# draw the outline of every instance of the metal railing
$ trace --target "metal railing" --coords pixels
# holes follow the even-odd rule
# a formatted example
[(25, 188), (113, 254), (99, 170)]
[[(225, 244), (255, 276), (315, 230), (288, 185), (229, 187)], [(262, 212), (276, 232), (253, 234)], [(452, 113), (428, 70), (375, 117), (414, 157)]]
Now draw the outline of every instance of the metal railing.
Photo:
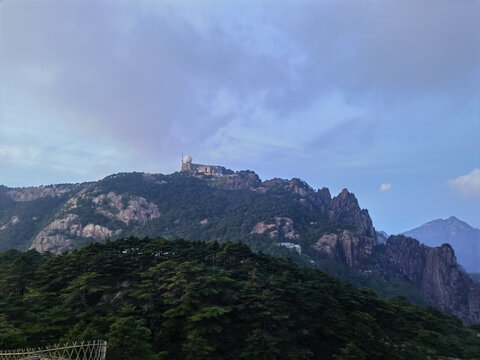
[(97, 340), (93, 341), (89, 341), (75, 342), (71, 344), (58, 344), (41, 348), (32, 348), (12, 350), (0, 350), (0, 360), (105, 360), (106, 354), (107, 342), (102, 340)]

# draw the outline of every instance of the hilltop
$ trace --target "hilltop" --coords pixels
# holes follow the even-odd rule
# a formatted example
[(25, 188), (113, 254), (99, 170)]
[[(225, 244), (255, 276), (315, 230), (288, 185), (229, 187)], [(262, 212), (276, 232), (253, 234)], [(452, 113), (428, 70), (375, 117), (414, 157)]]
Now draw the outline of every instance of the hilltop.
[[(413, 240), (403, 240), (392, 237), (380, 244), (367, 210), (361, 208), (354, 194), (345, 189), (333, 198), (327, 188), (314, 189), (300, 179), (272, 179), (263, 181), (253, 171), (233, 171), (220, 169), (224, 173), (215, 175), (185, 171), (168, 175), (140, 173), (122, 173), (109, 176), (99, 181), (79, 184), (65, 184), (26, 188), (0, 188), (0, 249), (30, 249), (57, 254), (75, 249), (93, 241), (101, 242), (128, 236), (225, 242), (238, 241), (245, 243), (253, 250), (292, 259), (299, 264), (324, 270), (360, 286), (370, 287), (383, 296), (401, 295), (419, 304), (428, 304), (457, 315), (469, 322), (480, 321), (480, 284), (474, 282), (460, 271), (451, 247), (430, 248), (421, 246)], [(418, 256), (404, 256), (407, 250), (424, 255)]]

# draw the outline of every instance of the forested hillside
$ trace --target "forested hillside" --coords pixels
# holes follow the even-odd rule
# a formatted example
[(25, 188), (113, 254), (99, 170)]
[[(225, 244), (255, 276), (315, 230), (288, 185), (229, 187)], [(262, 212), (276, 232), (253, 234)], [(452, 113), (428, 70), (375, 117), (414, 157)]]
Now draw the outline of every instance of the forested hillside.
[[(333, 198), (327, 188), (315, 190), (305, 182), (295, 178), (290, 180), (276, 178), (263, 181), (253, 171), (239, 171), (223, 176), (192, 175), (186, 172), (170, 174), (125, 173), (115, 174), (98, 181), (79, 184), (64, 184), (25, 188), (0, 188), (0, 250), (15, 248), (20, 250), (35, 249), (41, 252), (59, 253), (77, 248), (93, 241), (101, 242), (128, 236), (175, 239), (180, 238), (217, 242), (238, 241), (246, 244), (254, 251), (292, 259), (298, 264), (323, 270), (359, 286), (369, 287), (383, 297), (402, 296), (420, 305), (430, 305), (458, 316), (470, 323), (480, 321), (480, 285), (469, 280), (458, 270), (453, 249), (423, 249), (410, 242), (386, 241), (384, 245), (378, 243), (375, 230), (367, 210), (361, 208), (354, 194), (345, 189)], [(407, 250), (425, 253), (422, 258), (401, 255)]]
[[(91, 241), (102, 241), (131, 235), (173, 238), (182, 237), (196, 240), (249, 241), (258, 249), (264, 250), (283, 240), (292, 240), (309, 246), (322, 235), (347, 230), (363, 230), (361, 220), (349, 217), (347, 206), (337, 205), (340, 211), (336, 212), (327, 207), (330, 196), (306, 203), (296, 191), (314, 190), (298, 179), (286, 180), (278, 179), (262, 182), (254, 172), (243, 171), (229, 177), (221, 178), (212, 177), (198, 178), (181, 173), (175, 173), (170, 175), (135, 173), (116, 174), (96, 182), (71, 185), (53, 185), (44, 187), (11, 189), (0, 186), (0, 250), (34, 248), (40, 251), (60, 252), (73, 249)], [(253, 229), (260, 222), (268, 226), (262, 231)], [(354, 208), (355, 216), (360, 217), (360, 208)], [(370, 222), (366, 227), (372, 227), (367, 213), (362, 215)], [(288, 221), (289, 228), (282, 229)], [(356, 202), (354, 195), (352, 201)]]
[(253, 253), (243, 244), (231, 243), (175, 241), (128, 238), (102, 244), (96, 243), (58, 256), (42, 255), (34, 251), (22, 252), (11, 250), (0, 254), (0, 348), (43, 345), (64, 341), (102, 338), (109, 341), (108, 359), (367, 359), (424, 359), (441, 356), (471, 359), (480, 357), (480, 328), (477, 324), (468, 328), (459, 319), (430, 308), (417, 307), (400, 298), (381, 299), (370, 290), (356, 288), (320, 271), (299, 266), (288, 260)]

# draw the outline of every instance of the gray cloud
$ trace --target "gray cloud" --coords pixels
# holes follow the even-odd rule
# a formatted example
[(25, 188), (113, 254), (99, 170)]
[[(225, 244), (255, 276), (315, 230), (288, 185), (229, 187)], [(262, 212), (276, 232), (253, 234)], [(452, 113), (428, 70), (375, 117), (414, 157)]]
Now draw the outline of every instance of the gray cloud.
[[(374, 2), (325, 2), (311, 1), (289, 2), (229, 2), (205, 1), (200, 5), (189, 2), (147, 2), (17, 1), (5, 0), (2, 5), (2, 77), (5, 81), (7, 96), (19, 97), (25, 91), (62, 122), (72, 125), (84, 136), (103, 134), (136, 151), (139, 157), (168, 159), (183, 150), (211, 157), (234, 157), (249, 150), (261, 157), (272, 152), (300, 153), (336, 128), (348, 127), (354, 117), (359, 129), (369, 128), (374, 139), (375, 122), (394, 122), (384, 112), (393, 103), (439, 94), (450, 101), (469, 102), (478, 83), (479, 65), (479, 36), (478, 1)], [(343, 131), (342, 149), (349, 149), (358, 137), (354, 131)], [(333, 152), (341, 148), (338, 142), (329, 140)]]

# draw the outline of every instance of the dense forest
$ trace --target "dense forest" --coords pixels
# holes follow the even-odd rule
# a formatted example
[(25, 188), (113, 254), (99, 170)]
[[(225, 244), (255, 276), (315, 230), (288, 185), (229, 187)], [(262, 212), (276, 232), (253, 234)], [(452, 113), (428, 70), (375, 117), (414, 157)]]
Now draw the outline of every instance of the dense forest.
[(413, 305), (403, 298), (380, 299), (373, 291), (343, 282), (319, 270), (299, 266), (290, 260), (253, 253), (245, 244), (235, 243), (199, 242), (140, 239), (132, 237), (100, 244), (93, 243), (74, 251), (56, 256), (29, 251), (10, 250), (0, 254), (0, 348), (32, 347), (61, 342), (95, 339), (108, 340), (107, 359), (359, 359), (424, 359), (445, 356), (467, 359), (480, 358), (480, 323), (468, 327), (457, 318), (432, 309)]
[[(356, 285), (369, 287), (382, 296), (388, 297), (400, 295), (417, 304), (424, 305), (428, 303), (416, 286), (401, 279), (394, 278), (386, 279), (373, 273), (368, 276), (336, 260), (326, 258), (310, 247), (324, 234), (338, 234), (345, 230), (356, 231), (355, 227), (329, 220), (316, 210), (302, 204), (301, 197), (287, 188), (288, 181), (281, 182), (265, 193), (245, 189), (232, 191), (223, 188), (223, 179), (212, 177), (200, 179), (181, 173), (175, 173), (170, 175), (134, 173), (123, 173), (109, 176), (97, 182), (72, 185), (64, 184), (53, 186), (54, 189), (71, 189), (57, 197), (46, 196), (30, 201), (13, 201), (7, 194), (11, 189), (0, 186), (0, 223), (4, 228), (0, 233), (0, 251), (11, 249), (27, 250), (36, 235), (53, 220), (63, 218), (69, 214), (74, 214), (82, 226), (92, 223), (121, 231), (118, 237), (134, 236), (155, 238), (160, 236), (169, 239), (181, 238), (206, 241), (215, 240), (220, 242), (237, 241), (245, 243), (254, 251), (291, 259), (302, 266), (315, 267)], [(128, 224), (106, 217), (98, 212), (98, 206), (91, 201), (96, 195), (117, 193), (125, 204), (134, 197), (143, 197), (157, 206), (161, 216), (141, 225), (132, 222)], [(301, 236), (294, 241), (302, 246), (302, 254), (277, 244), (283, 241), (292, 241), (280, 234), (273, 238), (267, 234), (253, 234), (252, 229), (260, 220), (271, 224), (276, 216), (293, 219), (296, 234)], [(73, 243), (78, 247), (96, 239), (90, 238), (78, 238), (70, 234)], [(100, 207), (113, 213), (117, 211), (105, 198)], [(69, 199), (77, 204), (72, 209), (69, 205)], [(63, 231), (59, 230), (53, 235), (61, 235)], [(201, 224), (207, 217), (209, 223)], [(13, 224), (12, 219), (19, 220)]]

